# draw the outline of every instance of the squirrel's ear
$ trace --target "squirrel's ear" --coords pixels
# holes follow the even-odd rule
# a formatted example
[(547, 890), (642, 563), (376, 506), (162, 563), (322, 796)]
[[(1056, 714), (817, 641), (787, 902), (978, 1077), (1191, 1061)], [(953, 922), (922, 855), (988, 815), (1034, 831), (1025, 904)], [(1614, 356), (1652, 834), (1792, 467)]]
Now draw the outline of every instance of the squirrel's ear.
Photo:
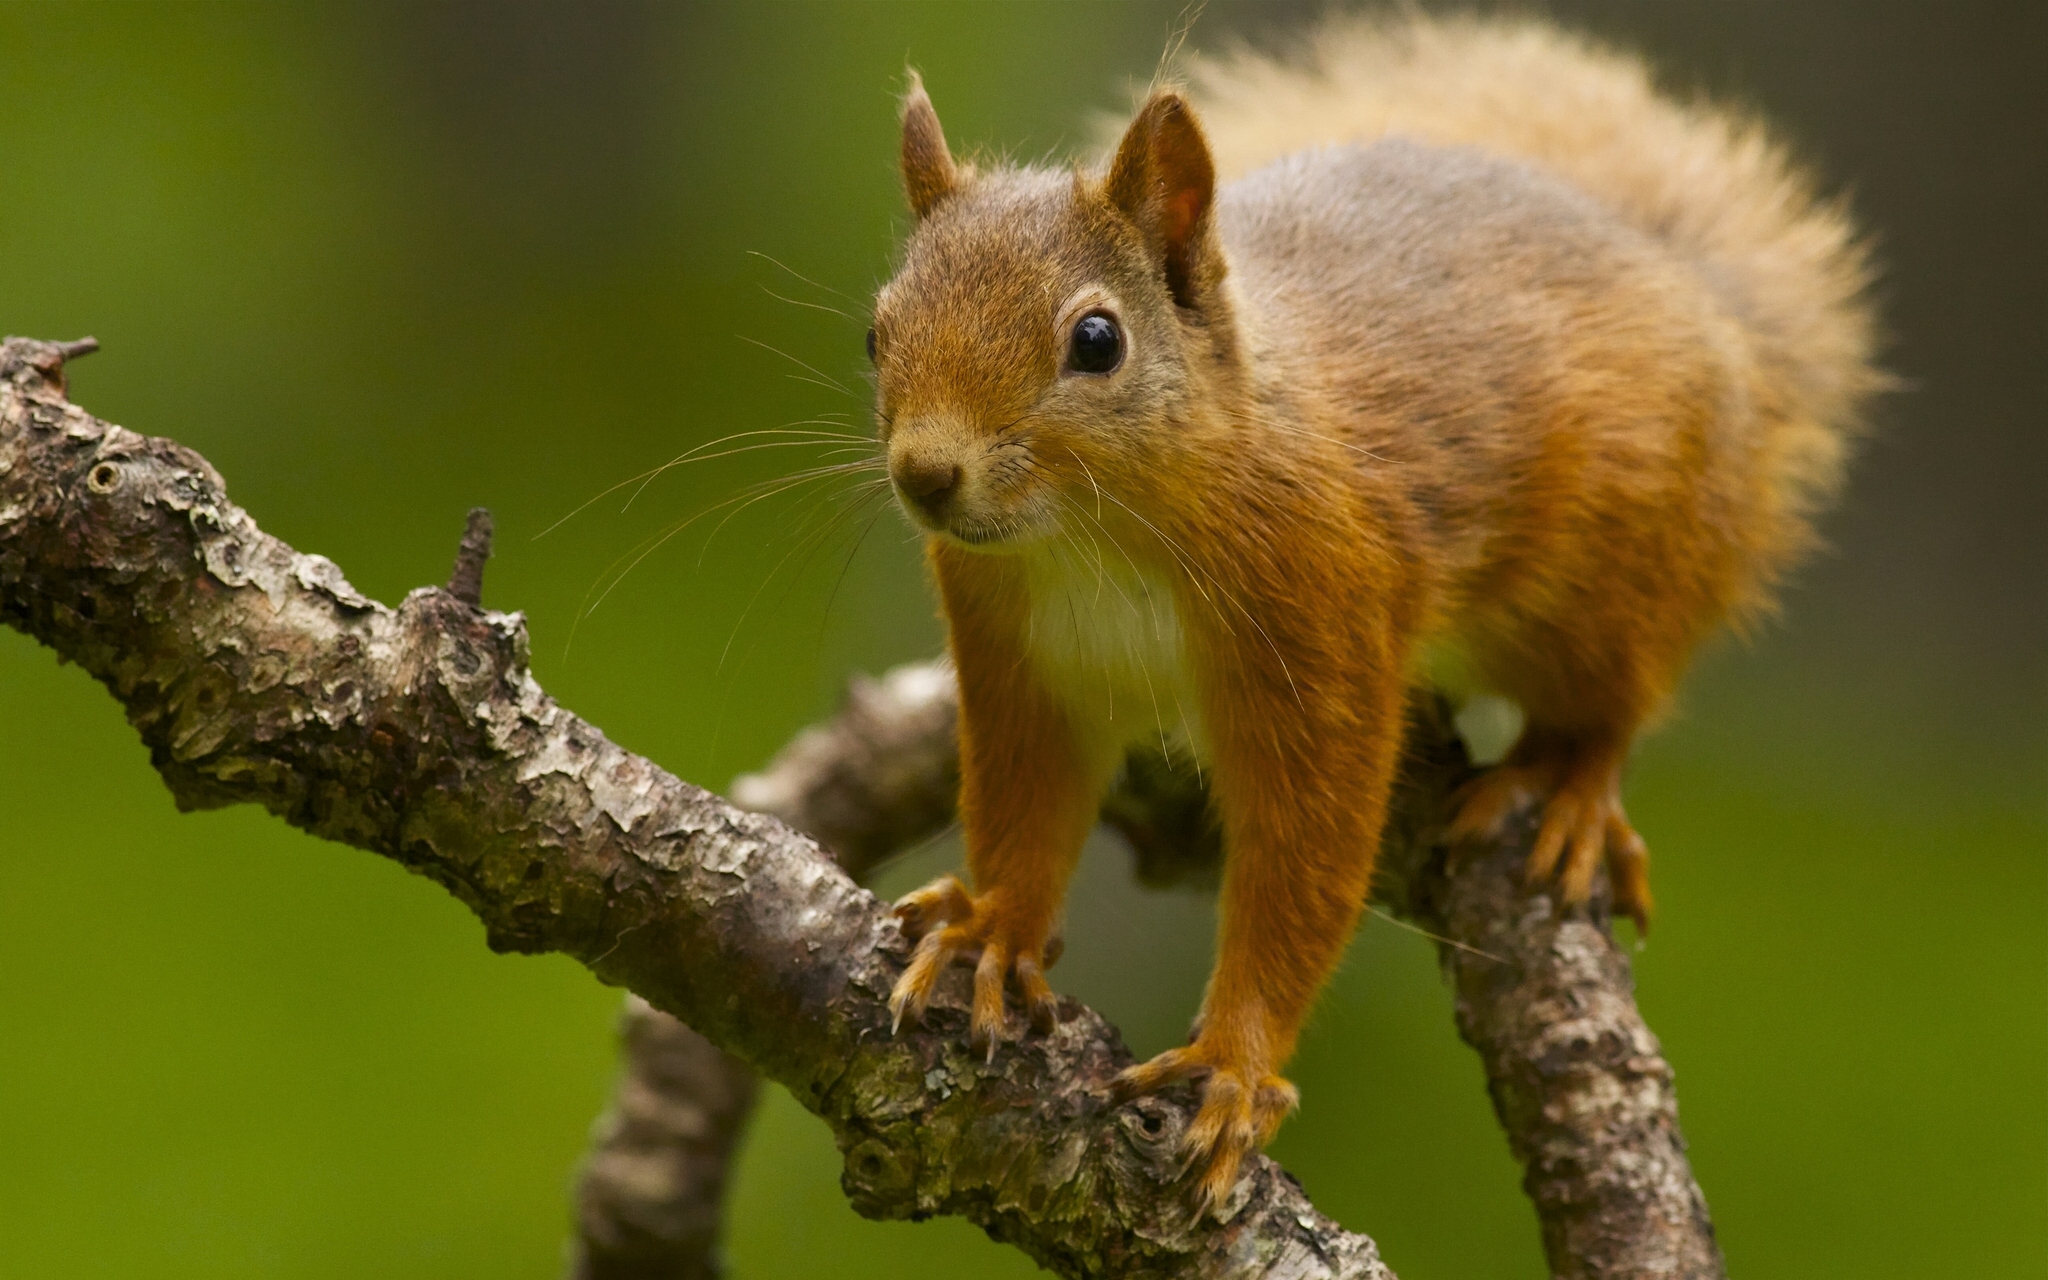
[(938, 202), (955, 189), (960, 176), (947, 147), (940, 121), (917, 73), (912, 71), (902, 110), (901, 168), (909, 205), (920, 221), (928, 215)]
[(1189, 102), (1177, 92), (1163, 91), (1151, 96), (1125, 133), (1111, 167), (1105, 191), (1110, 201), (1135, 222), (1163, 257), (1167, 281), (1177, 303), (1192, 305), (1214, 191), (1214, 169), (1209, 149)]

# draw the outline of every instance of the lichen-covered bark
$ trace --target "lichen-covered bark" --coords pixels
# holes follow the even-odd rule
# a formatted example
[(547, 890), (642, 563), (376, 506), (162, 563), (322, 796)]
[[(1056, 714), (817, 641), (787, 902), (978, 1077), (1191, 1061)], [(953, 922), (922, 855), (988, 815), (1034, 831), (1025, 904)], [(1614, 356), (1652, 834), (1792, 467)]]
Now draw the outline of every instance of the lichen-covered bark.
[(860, 1211), (880, 1218), (960, 1213), (1065, 1276), (1385, 1277), (1372, 1242), (1331, 1224), (1270, 1161), (1258, 1160), (1219, 1222), (1191, 1220), (1173, 1149), (1190, 1112), (1186, 1095), (1110, 1107), (1101, 1088), (1131, 1058), (1112, 1029), (1090, 1010), (1067, 1001), (1054, 1033), (1029, 1037), (984, 1065), (965, 1050), (965, 973), (936, 1002), (928, 1029), (890, 1036), (885, 999), (906, 952), (888, 912), (803, 836), (670, 776), (554, 703), (529, 674), (523, 621), (426, 587), (393, 609), (359, 595), (331, 562), (279, 543), (227, 500), (220, 477), (192, 451), (100, 422), (64, 399), (61, 347), (15, 338), (0, 347), (0, 618), (88, 670), (120, 701), (181, 808), (255, 802), (311, 833), (388, 856), (446, 887), (478, 915), (495, 950), (565, 952), (744, 1058), (828, 1121), (846, 1155), (845, 1188)]

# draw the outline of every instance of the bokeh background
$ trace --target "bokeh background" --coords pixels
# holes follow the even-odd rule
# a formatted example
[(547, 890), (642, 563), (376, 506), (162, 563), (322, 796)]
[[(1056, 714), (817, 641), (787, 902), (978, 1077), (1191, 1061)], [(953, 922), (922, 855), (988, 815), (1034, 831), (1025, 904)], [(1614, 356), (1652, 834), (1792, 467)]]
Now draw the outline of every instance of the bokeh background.
[[(266, 529), (339, 562), (359, 588), (388, 601), (445, 576), (466, 507), (489, 504), (501, 531), (486, 598), (529, 614), (541, 680), (619, 741), (716, 788), (832, 707), (847, 674), (933, 653), (940, 636), (905, 524), (882, 506), (839, 508), (816, 486), (696, 522), (615, 581), (644, 539), (821, 453), (776, 449), (679, 468), (548, 528), (600, 492), (708, 439), (803, 420), (866, 431), (862, 311), (905, 226), (893, 177), (893, 99), (907, 60), (922, 68), (956, 145), (1029, 158), (1062, 154), (1149, 77), (1175, 17), (1172, 5), (10, 4), (0, 7), (0, 328), (106, 344), (74, 372), (74, 397), (102, 416), (203, 450)], [(2048, 497), (2045, 11), (2034, 3), (1559, 2), (1559, 15), (1654, 54), (1676, 84), (1759, 105), (1862, 214), (1884, 259), (1895, 394), (1782, 624), (1704, 656), (1674, 723), (1640, 749), (1627, 798), (1656, 855), (1661, 924), (1638, 964), (1642, 1004), (1679, 1071), (1684, 1122), (1735, 1275), (2048, 1276)], [(548, 1278), (559, 1270), (574, 1166), (611, 1083), (617, 996), (563, 959), (492, 958), (467, 913), (429, 883), (246, 810), (178, 816), (111, 700), (20, 635), (0, 631), (0, 1276)], [(1374, 1235), (1404, 1277), (1540, 1277), (1536, 1230), (1425, 942), (1373, 921), (1323, 1004), (1294, 1071), (1307, 1101), (1274, 1150), (1328, 1212)], [(729, 1248), (735, 1277), (1023, 1276), (1032, 1265), (961, 1223), (869, 1224), (844, 1207), (825, 1130), (776, 1091), (755, 1125), (736, 1177)], [(1118, 849), (1101, 842), (1077, 885), (1061, 978), (1150, 1052), (1180, 1037), (1207, 964), (1210, 903), (1131, 889)], [(1194, 31), (1198, 48), (1282, 29), (1307, 8), (1217, 1)], [(958, 858), (943, 842), (889, 873), (896, 888)]]

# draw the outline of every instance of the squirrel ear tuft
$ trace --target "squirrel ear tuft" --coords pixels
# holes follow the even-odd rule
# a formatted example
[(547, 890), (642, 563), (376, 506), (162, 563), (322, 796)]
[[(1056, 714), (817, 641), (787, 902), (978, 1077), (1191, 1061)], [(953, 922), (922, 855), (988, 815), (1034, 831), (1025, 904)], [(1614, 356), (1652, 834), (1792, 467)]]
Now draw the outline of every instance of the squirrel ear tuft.
[(1177, 302), (1193, 306), (1194, 286), (1215, 185), (1214, 168), (1209, 149), (1190, 104), (1177, 92), (1161, 91), (1149, 98), (1125, 133), (1111, 167), (1105, 191), (1109, 199), (1142, 230), (1164, 260), (1167, 282)]
[(911, 70), (909, 88), (903, 99), (902, 116), (901, 167), (907, 197), (913, 213), (921, 220), (958, 185), (960, 175), (949, 152), (938, 116), (916, 72)]

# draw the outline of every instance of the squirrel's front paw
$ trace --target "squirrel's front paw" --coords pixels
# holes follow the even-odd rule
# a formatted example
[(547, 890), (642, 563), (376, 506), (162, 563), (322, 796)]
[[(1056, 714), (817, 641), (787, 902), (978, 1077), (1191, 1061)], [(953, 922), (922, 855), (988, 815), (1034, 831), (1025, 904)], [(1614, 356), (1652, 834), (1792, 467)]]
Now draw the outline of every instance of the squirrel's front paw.
[(902, 898), (893, 909), (906, 935), (919, 942), (910, 962), (891, 993), (892, 1030), (921, 1020), (942, 973), (953, 963), (974, 960), (976, 968), (969, 1043), (992, 1060), (1005, 1029), (1005, 993), (1007, 981), (1013, 979), (1033, 1029), (1046, 1034), (1056, 1023), (1057, 997), (1044, 979), (1044, 971), (1057, 957), (1057, 943), (1045, 942), (1045, 928), (1016, 920), (1002, 910), (997, 891), (971, 896), (957, 878), (947, 875)]
[(1237, 1183), (1243, 1159), (1264, 1146), (1299, 1103), (1299, 1091), (1282, 1077), (1206, 1043), (1199, 1036), (1193, 1045), (1169, 1050), (1118, 1075), (1111, 1090), (1117, 1102), (1156, 1092), (1177, 1081), (1194, 1077), (1203, 1079), (1201, 1107), (1182, 1137), (1183, 1168), (1202, 1170), (1195, 1191), (1197, 1214), (1213, 1214), (1222, 1206)]
[(1639, 933), (1647, 933), (1652, 904), (1647, 875), (1646, 844), (1632, 827), (1621, 804), (1618, 779), (1611, 766), (1580, 767), (1501, 764), (1469, 781), (1454, 801), (1458, 811), (1446, 834), (1452, 843), (1497, 837), (1517, 811), (1531, 802), (1543, 803), (1538, 833), (1526, 865), (1526, 881), (1533, 887), (1558, 875), (1560, 899), (1569, 907), (1587, 899), (1594, 873), (1605, 862), (1615, 909), (1633, 918)]

